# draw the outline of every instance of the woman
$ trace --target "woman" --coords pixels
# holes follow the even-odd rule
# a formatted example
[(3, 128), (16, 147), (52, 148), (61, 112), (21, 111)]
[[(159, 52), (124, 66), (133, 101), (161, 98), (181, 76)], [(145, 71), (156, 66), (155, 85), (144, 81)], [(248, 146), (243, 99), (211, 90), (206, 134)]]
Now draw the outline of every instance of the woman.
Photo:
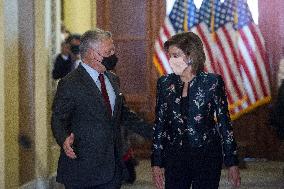
[(195, 34), (191, 32), (187, 32), (177, 34), (164, 43), (164, 47), (170, 58), (169, 62), (174, 73), (160, 78), (157, 83), (157, 94), (156, 117), (153, 135), (152, 155), (151, 160), (154, 181), (158, 189), (188, 189), (192, 186), (193, 189), (218, 189), (221, 171), (223, 160), (228, 169), (229, 179), (232, 184), (237, 187), (240, 185), (240, 177), (238, 167), (238, 161), (236, 151), (236, 144), (233, 135), (223, 80), (220, 75), (208, 73), (204, 72), (205, 56), (202, 43), (199, 37)]

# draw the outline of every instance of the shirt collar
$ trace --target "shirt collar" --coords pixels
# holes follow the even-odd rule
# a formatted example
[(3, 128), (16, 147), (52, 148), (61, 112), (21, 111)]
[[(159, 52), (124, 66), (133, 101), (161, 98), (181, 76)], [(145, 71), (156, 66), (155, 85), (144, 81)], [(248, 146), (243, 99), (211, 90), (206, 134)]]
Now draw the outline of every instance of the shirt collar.
[(62, 54), (61, 55), (61, 56), (65, 61), (68, 60), (69, 56)]
[(98, 71), (92, 68), (88, 65), (86, 64), (82, 61), (81, 60), (81, 64), (93, 79), (96, 83), (97, 82), (99, 75)]

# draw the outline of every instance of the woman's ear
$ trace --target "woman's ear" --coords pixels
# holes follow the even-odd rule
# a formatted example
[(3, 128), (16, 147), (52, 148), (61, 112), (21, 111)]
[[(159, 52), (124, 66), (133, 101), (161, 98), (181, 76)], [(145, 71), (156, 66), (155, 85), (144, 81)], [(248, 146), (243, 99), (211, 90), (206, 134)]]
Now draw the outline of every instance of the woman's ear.
[(183, 61), (185, 61), (187, 65), (191, 65), (192, 64), (192, 60), (190, 56), (188, 55), (187, 55), (185, 60)]
[(192, 59), (189, 58), (187, 62), (188, 66), (192, 65), (193, 62)]

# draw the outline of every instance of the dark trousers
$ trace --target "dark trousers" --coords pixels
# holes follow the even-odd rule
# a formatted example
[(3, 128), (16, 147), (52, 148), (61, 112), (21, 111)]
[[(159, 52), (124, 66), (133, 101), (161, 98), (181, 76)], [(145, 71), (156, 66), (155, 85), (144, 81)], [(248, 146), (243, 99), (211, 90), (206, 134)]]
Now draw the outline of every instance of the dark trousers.
[(122, 183), (122, 170), (121, 166), (116, 166), (115, 173), (113, 179), (107, 183), (100, 185), (87, 187), (83, 187), (77, 186), (79, 187), (71, 187), (67, 185), (65, 185), (65, 189), (120, 189), (122, 184), (121, 181)]
[(65, 189), (120, 189), (122, 184), (122, 173), (123, 169), (121, 163), (120, 156), (119, 156), (117, 151), (115, 149), (115, 163), (115, 172), (113, 177), (112, 180), (104, 184), (93, 186), (84, 187), (80, 186), (73, 187), (73, 186), (71, 187), (65, 184)]
[(221, 144), (216, 145), (210, 145), (206, 147), (196, 148), (191, 148), (187, 146), (178, 149), (174, 148), (167, 153), (165, 168), (165, 189), (189, 189), (192, 185), (192, 189), (218, 189), (219, 185), (220, 178), (222, 166), (222, 153)]

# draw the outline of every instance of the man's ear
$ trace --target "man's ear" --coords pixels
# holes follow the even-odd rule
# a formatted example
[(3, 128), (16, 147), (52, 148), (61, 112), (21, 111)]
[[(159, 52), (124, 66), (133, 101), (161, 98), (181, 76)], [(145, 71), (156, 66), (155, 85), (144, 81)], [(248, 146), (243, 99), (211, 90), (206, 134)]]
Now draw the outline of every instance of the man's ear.
[(94, 50), (90, 48), (87, 50), (87, 53), (91, 59), (96, 59), (96, 54)]
[(92, 57), (98, 59), (100, 58), (100, 56), (97, 50), (95, 49), (89, 48), (91, 49), (87, 49), (90, 51)]

